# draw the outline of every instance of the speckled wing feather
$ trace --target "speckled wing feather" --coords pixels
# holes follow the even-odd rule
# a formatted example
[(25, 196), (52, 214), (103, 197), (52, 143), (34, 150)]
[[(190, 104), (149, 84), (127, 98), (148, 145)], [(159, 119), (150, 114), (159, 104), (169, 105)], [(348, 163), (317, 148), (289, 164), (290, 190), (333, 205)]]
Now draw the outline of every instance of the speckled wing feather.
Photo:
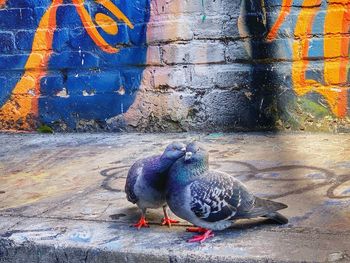
[[(216, 222), (222, 220), (226, 220), (235, 217), (239, 209), (248, 209), (254, 201), (252, 195), (249, 195), (245, 187), (232, 177), (223, 173), (211, 171), (202, 176), (198, 179), (190, 184), (191, 201), (190, 203), (191, 209), (195, 214), (196, 216), (205, 221), (210, 222)], [(243, 196), (246, 198), (243, 200)]]

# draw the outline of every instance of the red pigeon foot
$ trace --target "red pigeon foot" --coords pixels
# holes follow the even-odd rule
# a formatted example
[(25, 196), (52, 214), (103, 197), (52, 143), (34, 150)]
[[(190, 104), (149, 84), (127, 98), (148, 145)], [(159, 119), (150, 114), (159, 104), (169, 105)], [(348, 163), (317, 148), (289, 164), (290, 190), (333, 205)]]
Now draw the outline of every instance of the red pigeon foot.
[(141, 229), (143, 227), (149, 227), (148, 223), (145, 218), (146, 217), (142, 216), (141, 217), (138, 223), (134, 224), (133, 226), (137, 228), (137, 229)]
[(205, 230), (204, 234), (195, 236), (187, 241), (188, 242), (198, 242), (202, 243), (207, 239), (211, 237), (214, 237), (214, 232), (213, 234), (212, 230), (205, 229)]

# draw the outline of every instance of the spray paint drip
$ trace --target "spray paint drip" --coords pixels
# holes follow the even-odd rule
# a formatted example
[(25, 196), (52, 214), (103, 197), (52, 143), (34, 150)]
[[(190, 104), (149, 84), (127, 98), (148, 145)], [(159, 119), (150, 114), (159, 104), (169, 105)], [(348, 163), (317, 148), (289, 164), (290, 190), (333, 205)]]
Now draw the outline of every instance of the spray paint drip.
[(202, 21), (203, 23), (206, 19), (205, 5), (204, 0), (201, 0), (202, 6)]

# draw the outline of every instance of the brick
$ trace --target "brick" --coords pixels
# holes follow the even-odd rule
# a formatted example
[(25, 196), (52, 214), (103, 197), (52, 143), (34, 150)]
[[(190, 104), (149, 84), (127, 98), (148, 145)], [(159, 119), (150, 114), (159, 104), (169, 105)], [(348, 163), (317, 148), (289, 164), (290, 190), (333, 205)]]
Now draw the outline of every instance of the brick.
[(42, 96), (54, 96), (60, 91), (64, 88), (64, 78), (62, 74), (60, 73), (48, 73), (40, 79), (40, 92)]
[(147, 25), (146, 23), (142, 23), (134, 26), (134, 29), (129, 29), (125, 26), (124, 25), (126, 34), (127, 32), (128, 41), (126, 41), (126, 36), (125, 39), (124, 43), (129, 43), (129, 42), (133, 45), (143, 45), (146, 43), (147, 39)]
[(82, 95), (84, 91), (95, 94), (116, 93), (122, 86), (121, 76), (119, 71), (104, 71), (98, 70), (96, 71), (85, 71), (81, 72), (77, 71), (70, 71), (67, 76), (67, 80), (65, 85), (70, 95), (76, 96), (77, 95)]
[(161, 65), (162, 61), (161, 63), (160, 48), (159, 46), (149, 46), (147, 50), (147, 65), (151, 65), (152, 66), (157, 65), (155, 66)]
[(252, 81), (252, 67), (249, 65), (240, 64), (222, 65), (218, 64), (216, 65), (205, 65), (195, 66), (192, 68), (191, 83), (191, 88), (200, 89), (204, 89), (209, 90), (215, 88), (213, 87), (232, 89), (239, 89), (248, 88)]
[[(343, 57), (344, 58), (348, 58), (348, 50), (343, 50), (342, 52), (338, 53), (336, 49), (333, 48), (337, 46), (341, 48), (343, 38), (338, 36), (329, 36), (331, 37), (319, 38), (314, 38), (310, 39), (309, 46), (309, 51), (307, 55), (302, 59), (327, 59)], [(325, 47), (325, 41), (331, 45), (332, 45), (332, 48), (327, 48), (326, 50)]]
[[(310, 39), (309, 46), (309, 50), (305, 57), (300, 58), (302, 59), (319, 59), (324, 57), (324, 39), (314, 38), (312, 39)], [(331, 51), (330, 49), (329, 51)]]
[(191, 77), (191, 82), (190, 84), (191, 88), (198, 89), (209, 89), (213, 87), (214, 85), (215, 75), (218, 69), (219, 65), (196, 65), (192, 67), (190, 67)]
[(235, 18), (228, 20), (224, 21), (221, 36), (222, 38), (235, 39), (246, 37), (247, 36), (243, 35), (242, 34), (237, 26), (239, 22), (238, 21), (238, 17), (235, 17)]
[(226, 14), (230, 12), (236, 12), (240, 7), (240, 1), (223, 0), (217, 1), (203, 1), (204, 6), (201, 1), (186, 1), (176, 0), (174, 1), (159, 1), (155, 3), (152, 3), (152, 9), (155, 15), (162, 15), (166, 14), (171, 15), (177, 14), (178, 15), (183, 14), (187, 14), (200, 15), (204, 13), (209, 14)]
[(96, 48), (93, 42), (88, 34), (85, 29), (86, 28), (80, 27), (79, 27), (71, 29), (72, 28), (63, 28), (62, 30), (66, 31), (68, 35), (63, 40), (66, 42), (61, 46), (77, 51), (81, 50), (88, 51), (96, 50)]
[(72, 47), (70, 44), (70, 32), (76, 29), (70, 29), (66, 28), (64, 29), (57, 29), (55, 30), (54, 39), (53, 43), (52, 48), (55, 52), (63, 52), (72, 49)]
[(122, 66), (145, 66), (146, 64), (147, 48), (142, 46), (137, 46), (133, 47), (120, 47), (119, 53), (111, 54), (102, 51), (94, 52), (99, 55), (98, 56), (100, 61), (100, 67), (109, 69), (114, 68), (114, 69), (119, 68)]
[[(280, 0), (270, 0), (266, 2), (265, 5), (267, 7), (281, 7), (283, 2)], [(296, 1), (292, 1), (292, 4), (293, 6), (293, 2), (298, 2)], [(282, 5), (285, 6), (287, 5)], [(289, 6), (291, 6), (290, 4)]]
[(177, 44), (173, 44), (167, 45), (163, 47), (163, 59), (164, 63), (169, 64), (200, 64), (207, 63), (205, 64), (225, 62), (224, 53), (225, 48), (224, 45), (218, 42), (192, 42), (189, 44), (181, 45)]
[(8, 30), (15, 29), (23, 29), (36, 28), (37, 24), (34, 18), (34, 16), (33, 9), (27, 8), (16, 8), (10, 9), (6, 8), (8, 9), (0, 9), (0, 17), (6, 17), (6, 19), (0, 19), (0, 28)]
[(46, 12), (49, 6), (49, 4), (48, 2), (46, 8), (45, 6), (33, 5), (31, 7), (33, 10), (33, 16), (37, 22), (36, 22), (38, 26), (41, 19)]
[(168, 86), (172, 88), (183, 87), (189, 86), (190, 80), (190, 72), (188, 68), (186, 67), (165, 67), (167, 68), (159, 67), (161, 68), (156, 68), (153, 72), (154, 84), (154, 88), (159, 89), (160, 89), (164, 86)]
[(183, 1), (181, 6), (178, 1), (169, 1), (171, 2), (165, 1), (158, 1), (160, 2), (156, 2), (152, 3), (152, 10), (154, 13), (153, 15), (175, 14), (181, 14), (187, 11), (188, 12), (195, 12), (201, 10), (198, 8), (190, 8), (189, 5), (192, 1), (188, 2), (189, 1)]
[(147, 39), (147, 43), (152, 44), (150, 43), (169, 42), (183, 40), (191, 40), (193, 37), (193, 33), (187, 21), (179, 19), (180, 20), (174, 20), (159, 22), (151, 22), (148, 24)]
[(235, 41), (228, 43), (225, 55), (228, 62), (243, 61), (248, 61), (260, 59), (272, 62), (276, 60), (281, 61), (288, 61), (293, 60), (292, 47), (294, 39), (285, 39), (277, 39), (273, 41), (268, 42), (263, 39), (257, 40), (251, 39)]
[(134, 93), (138, 92), (137, 91), (140, 87), (140, 85), (144, 78), (144, 69), (141, 67), (135, 67), (131, 68), (124, 68), (121, 72), (121, 85), (125, 90), (125, 92)]
[(13, 55), (8, 54), (10, 55), (0, 55), (0, 70), (23, 70), (25, 64), (28, 58), (28, 55), (30, 54), (17, 54)]
[(227, 46), (225, 49), (225, 58), (227, 62), (246, 61), (252, 60), (251, 59), (250, 41), (248, 40), (245, 41), (241, 40), (236, 40), (238, 41), (234, 41), (228, 42)]
[(60, 29), (69, 28), (76, 28), (81, 27), (83, 26), (75, 6), (72, 4), (63, 4), (65, 5), (60, 5), (60, 6), (57, 10), (56, 17), (57, 21), (61, 21), (58, 25)]
[(194, 35), (194, 38), (199, 39), (213, 39), (234, 38), (238, 38), (240, 37), (237, 26), (238, 14), (232, 17), (226, 16), (217, 16), (207, 15), (204, 21), (200, 15), (194, 18), (190, 17), (188, 18), (190, 25), (192, 31)]
[[(130, 2), (122, 1), (116, 2), (117, 7), (125, 14), (134, 25), (143, 23), (147, 23), (149, 21), (150, 13), (150, 4), (148, 0), (138, 0), (140, 1)], [(120, 22), (118, 19), (118, 23)]]
[(47, 7), (48, 5), (48, 1), (46, 0), (15, 0), (17, 1), (12, 1), (11, 6), (15, 6), (17, 8), (33, 8), (34, 6), (37, 7)]
[(313, 35), (322, 36), (325, 34), (324, 29), (325, 17), (326, 13), (327, 12), (319, 10), (314, 18), (313, 24), (312, 27), (312, 33)]
[[(32, 49), (35, 32), (34, 30), (21, 30), (17, 32), (15, 36), (15, 41), (16, 47), (18, 50), (25, 51), (31, 51)], [(46, 44), (44, 39), (40, 39), (42, 40), (39, 42), (39, 48), (34, 49), (36, 50), (41, 50), (46, 48)], [(40, 48), (41, 45), (42, 48)]]
[(14, 42), (14, 36), (12, 32), (0, 32), (0, 53), (9, 53), (13, 52), (15, 48)]
[(71, 52), (67, 51), (67, 52), (56, 53), (52, 54), (49, 63), (51, 69), (59, 69), (64, 68), (71, 69), (92, 68), (98, 68), (99, 66), (99, 59), (96, 55), (89, 52), (81, 51), (82, 52), (76, 51)]
[(233, 88), (237, 89), (248, 88), (252, 80), (251, 67), (246, 65), (228, 65), (226, 66), (222, 66), (217, 69), (216, 76), (214, 83), (217, 86), (223, 88)]
[(309, 61), (308, 63), (308, 67), (305, 74), (305, 78), (314, 80), (320, 83), (324, 83), (324, 66), (323, 61)]
[(284, 3), (280, 0), (270, 0), (265, 3), (266, 8), (267, 7), (271, 7), (276, 6), (278, 7), (285, 6), (300, 7), (304, 5), (305, 6), (314, 6), (316, 5), (310, 2), (312, 4), (307, 5), (307, 3), (303, 0), (294, 0), (291, 5), (281, 4)]

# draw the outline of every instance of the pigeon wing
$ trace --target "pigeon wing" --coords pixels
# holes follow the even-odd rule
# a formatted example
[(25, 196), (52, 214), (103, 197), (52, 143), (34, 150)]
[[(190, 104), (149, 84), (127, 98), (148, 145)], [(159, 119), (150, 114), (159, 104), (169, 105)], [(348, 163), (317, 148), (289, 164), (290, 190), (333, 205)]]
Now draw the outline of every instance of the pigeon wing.
[(215, 173), (204, 175), (204, 176), (190, 184), (191, 201), (190, 204), (192, 212), (201, 219), (208, 222), (215, 222), (232, 218), (236, 213), (241, 201), (241, 196), (240, 189), (234, 185), (234, 181)]
[(125, 188), (125, 192), (127, 196), (127, 200), (134, 204), (138, 202), (138, 198), (135, 193), (134, 188), (137, 180), (140, 175), (141, 175), (142, 171), (142, 164), (140, 160), (139, 162), (137, 162), (130, 168), (126, 181)]

